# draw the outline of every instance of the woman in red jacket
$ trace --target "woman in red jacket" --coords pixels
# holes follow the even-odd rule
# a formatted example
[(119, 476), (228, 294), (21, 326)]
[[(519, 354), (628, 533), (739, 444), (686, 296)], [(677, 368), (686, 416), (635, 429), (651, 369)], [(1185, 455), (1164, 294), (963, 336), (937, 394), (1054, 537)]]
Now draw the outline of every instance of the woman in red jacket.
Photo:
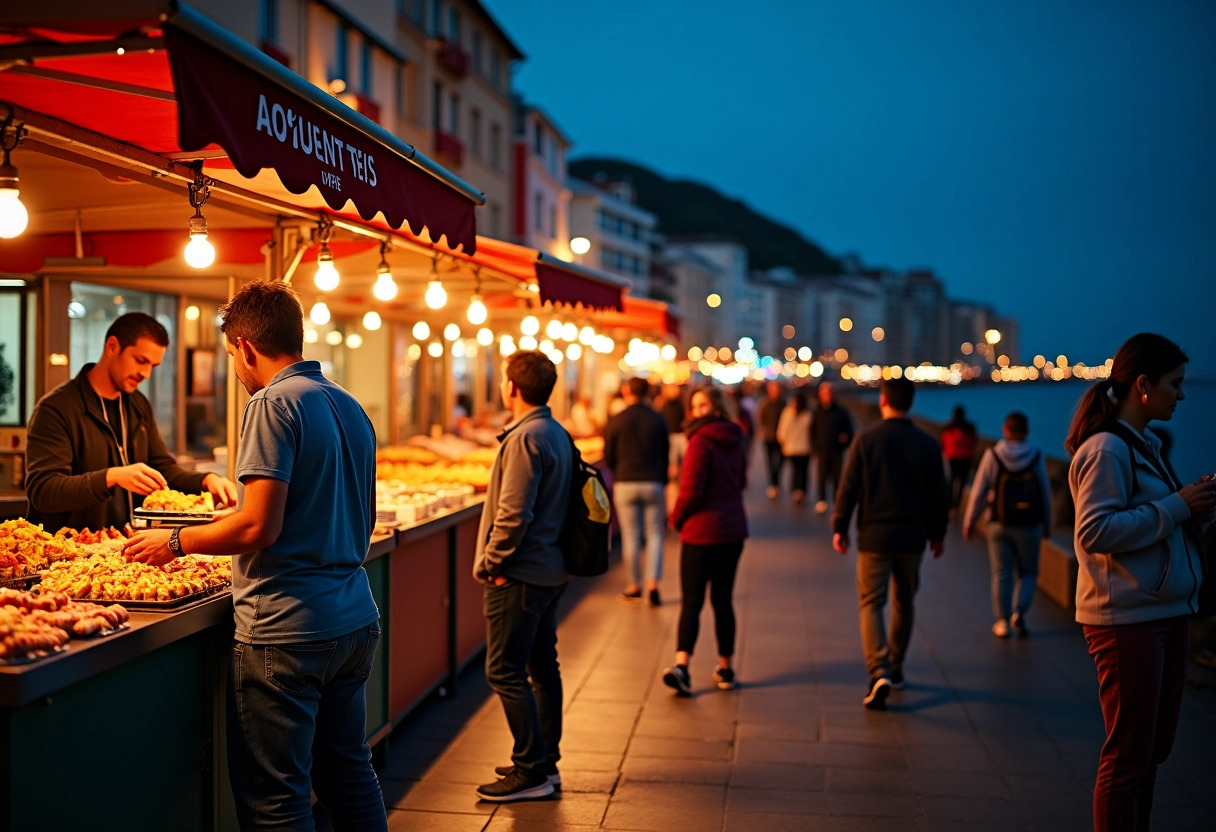
[(688, 665), (698, 636), (699, 622), (707, 585), (710, 589), (719, 655), (713, 678), (718, 688), (731, 691), (736, 685), (732, 662), (736, 626), (732, 598), (735, 575), (748, 530), (742, 495), (746, 486), (747, 446), (740, 426), (732, 421), (729, 403), (721, 387), (707, 387), (694, 393), (689, 404), (690, 419), (685, 428), (688, 444), (681, 475), (679, 495), (671, 516), (672, 527), (679, 532), (682, 545), (680, 566), (682, 598), (675, 665), (664, 670), (663, 681), (683, 697), (692, 694)]

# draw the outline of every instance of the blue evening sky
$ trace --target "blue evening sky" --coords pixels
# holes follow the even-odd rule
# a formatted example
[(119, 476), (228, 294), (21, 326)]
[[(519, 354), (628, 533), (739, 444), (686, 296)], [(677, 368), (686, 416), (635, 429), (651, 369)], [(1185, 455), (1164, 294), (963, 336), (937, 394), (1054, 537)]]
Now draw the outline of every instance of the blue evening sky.
[(1108, 356), (1133, 332), (1151, 329), (1173, 337), (1192, 356), (1192, 372), (1216, 373), (1216, 3), (1211, 0), (916, 0), (771, 0), (756, 2), (704, 0), (487, 0), (488, 7), (529, 58), (516, 71), (516, 89), (548, 111), (575, 143), (573, 155), (610, 155), (643, 164), (669, 177), (699, 180), (802, 232), (832, 253), (858, 252), (868, 266), (934, 268), (952, 297), (984, 301), (1021, 320), (1023, 360), (1038, 352), (1094, 363)]

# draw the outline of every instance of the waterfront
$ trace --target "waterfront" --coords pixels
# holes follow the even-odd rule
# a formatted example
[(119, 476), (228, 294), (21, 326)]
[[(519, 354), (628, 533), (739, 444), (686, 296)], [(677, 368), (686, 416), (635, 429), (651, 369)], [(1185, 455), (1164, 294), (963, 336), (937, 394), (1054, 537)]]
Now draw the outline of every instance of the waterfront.
[[(955, 405), (962, 405), (982, 436), (999, 439), (1002, 421), (1009, 411), (1020, 410), (1028, 416), (1031, 428), (1030, 441), (1052, 457), (1067, 459), (1063, 444), (1074, 410), (1091, 382), (1066, 381), (1001, 384), (981, 384), (965, 386), (918, 385), (913, 414), (937, 421), (947, 422)], [(1167, 429), (1173, 436), (1175, 449), (1170, 460), (1184, 483), (1216, 470), (1216, 431), (1214, 421), (1216, 410), (1216, 378), (1207, 377), (1184, 382), (1185, 399), (1180, 404), (1171, 422), (1154, 422), (1150, 427)]]

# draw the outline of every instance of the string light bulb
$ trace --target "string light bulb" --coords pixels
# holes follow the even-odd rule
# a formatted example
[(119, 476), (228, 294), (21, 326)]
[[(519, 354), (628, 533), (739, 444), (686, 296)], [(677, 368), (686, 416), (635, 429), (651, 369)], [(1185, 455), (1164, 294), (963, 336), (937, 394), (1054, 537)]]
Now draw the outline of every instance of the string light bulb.
[(376, 331), (380, 329), (382, 325), (382, 320), (380, 314), (374, 310), (370, 310), (363, 316), (362, 323), (364, 328), (369, 331)]
[(322, 301), (317, 301), (310, 310), (309, 315), (310, 320), (316, 325), (321, 326), (328, 324), (331, 318), (331, 313), (326, 304)]
[(475, 269), (475, 283), (474, 292), (470, 301), (466, 314), (468, 321), (475, 326), (479, 326), (485, 323), (488, 317), (488, 311), (481, 296), (480, 285), (480, 268)]
[(419, 320), (412, 326), (412, 334), (416, 340), (423, 341), (430, 337), (430, 328), (426, 321)]
[[(189, 241), (185, 247), (183, 255), (188, 265), (195, 268), (206, 268), (214, 263), (216, 255), (214, 247), (208, 239), (208, 229), (207, 220), (200, 210), (209, 197), (209, 189), (207, 181), (200, 170), (196, 170), (194, 181), (188, 184), (190, 205), (195, 209), (194, 215), (190, 217), (188, 223)], [(3, 188), (3, 170), (0, 168), (0, 189)], [(0, 236), (4, 236), (1, 229)]]
[(398, 288), (392, 276), (391, 271), (386, 259), (386, 253), (388, 246), (388, 242), (384, 240), (381, 244), (380, 252), (381, 256), (377, 271), (377, 278), (372, 290), (374, 297), (383, 302), (388, 302), (395, 298), (398, 292)]
[(447, 300), (447, 294), (438, 275), (437, 268), (437, 262), (438, 258), (437, 256), (432, 260), (431, 271), (431, 277), (424, 295), (424, 301), (427, 307), (431, 309), (439, 309), (445, 307)]
[(24, 232), (28, 225), (28, 211), (19, 198), (19, 184), (18, 169), (10, 162), (10, 153), (23, 139), (25, 132), (23, 125), (11, 126), (12, 116), (10, 110), (10, 115), (0, 126), (0, 149), (3, 153), (3, 162), (0, 166), (0, 238), (7, 239), (15, 238)]
[(314, 282), (318, 290), (328, 292), (336, 289), (340, 281), (340, 276), (334, 264), (333, 257), (327, 243), (323, 241), (317, 260), (318, 265), (314, 278)]
[(530, 336), (534, 336), (538, 334), (540, 330), (540, 325), (538, 319), (533, 315), (527, 315), (521, 321), (520, 326), (520, 330), (523, 335)]

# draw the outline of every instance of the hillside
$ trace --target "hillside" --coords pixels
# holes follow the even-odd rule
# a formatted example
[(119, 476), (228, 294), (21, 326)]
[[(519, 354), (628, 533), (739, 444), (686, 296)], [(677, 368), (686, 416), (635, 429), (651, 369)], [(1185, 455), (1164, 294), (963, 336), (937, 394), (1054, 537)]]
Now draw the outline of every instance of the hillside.
[(569, 172), (572, 177), (592, 182), (600, 175), (610, 181), (630, 181), (635, 189), (639, 206), (659, 217), (658, 231), (669, 236), (692, 235), (724, 235), (736, 239), (747, 248), (751, 267), (761, 269), (786, 265), (801, 273), (834, 274), (840, 271), (839, 262), (794, 229), (776, 222), (754, 211), (742, 202), (725, 196), (708, 186), (685, 180), (669, 180), (648, 169), (621, 160), (601, 158), (584, 158), (569, 162)]

